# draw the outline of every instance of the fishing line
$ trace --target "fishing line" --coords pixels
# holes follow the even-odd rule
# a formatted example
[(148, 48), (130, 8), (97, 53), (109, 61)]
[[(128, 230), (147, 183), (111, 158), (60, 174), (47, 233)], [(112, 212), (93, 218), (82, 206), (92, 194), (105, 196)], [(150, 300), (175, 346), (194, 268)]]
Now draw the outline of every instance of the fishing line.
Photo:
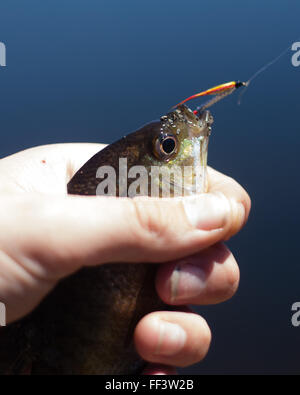
[(245, 89), (240, 93), (238, 101), (238, 105), (242, 104), (241, 103), (241, 100), (247, 89), (249, 85), (256, 77), (262, 73), (271, 66), (277, 62), (290, 50), (291, 50), (293, 43), (292, 43), (285, 49), (276, 57), (262, 67), (251, 76), (245, 84)]

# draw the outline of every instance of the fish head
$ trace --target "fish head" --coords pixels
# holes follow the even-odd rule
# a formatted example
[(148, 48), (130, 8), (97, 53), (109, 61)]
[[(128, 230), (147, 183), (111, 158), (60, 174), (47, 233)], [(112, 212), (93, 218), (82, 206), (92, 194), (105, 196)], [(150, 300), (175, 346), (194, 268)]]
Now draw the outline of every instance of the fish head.
[[(188, 195), (205, 192), (207, 188), (207, 177), (206, 172), (208, 143), (213, 119), (209, 111), (204, 111), (198, 116), (184, 104), (174, 110), (161, 117), (158, 121), (150, 122), (134, 132), (109, 145), (93, 157), (77, 172), (68, 185), (68, 193), (95, 195), (137, 196), (170, 197)], [(108, 180), (109, 169), (111, 169), (112, 179)]]
[[(144, 165), (150, 173), (151, 167), (151, 181), (159, 186), (159, 196), (178, 196), (204, 192), (207, 190), (207, 171), (206, 173), (208, 144), (213, 118), (209, 111), (205, 111), (197, 116), (191, 109), (184, 105), (181, 105), (174, 110), (161, 117), (160, 121), (147, 125), (145, 130), (142, 130), (144, 145), (143, 150), (139, 145), (137, 162)], [(151, 196), (157, 196), (152, 187), (152, 192)], [(170, 188), (170, 193), (166, 190)]]

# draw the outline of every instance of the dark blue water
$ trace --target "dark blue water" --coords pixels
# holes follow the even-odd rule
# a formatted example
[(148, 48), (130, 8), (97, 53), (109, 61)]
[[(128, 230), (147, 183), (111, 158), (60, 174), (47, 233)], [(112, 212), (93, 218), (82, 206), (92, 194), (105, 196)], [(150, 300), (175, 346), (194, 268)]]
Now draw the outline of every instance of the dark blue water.
[[(245, 80), (300, 36), (300, 0), (233, 1), (165, 0), (140, 1), (136, 0), (64, 0), (47, 2), (38, 0), (2, 0), (0, 7), (0, 40), (7, 45), (7, 67), (0, 67), (0, 122), (1, 138), (0, 155), (4, 156), (35, 145), (60, 142), (88, 141), (109, 143), (164, 113), (173, 105), (187, 96), (216, 84), (237, 79)], [(212, 108), (215, 122), (209, 155), (210, 164), (237, 179), (250, 193), (253, 203), (252, 214), (246, 229), (229, 243), (241, 266), (241, 283), (239, 291), (231, 302), (199, 309), (211, 326), (213, 334), (212, 347), (206, 360), (191, 371), (199, 373), (299, 373), (300, 329), (290, 324), (292, 303), (300, 300), (300, 262), (299, 253), (300, 193), (299, 178), (300, 114), (299, 96), (300, 69), (292, 66), (290, 52), (254, 81), (246, 93), (241, 106), (237, 106), (237, 96), (229, 98)]]

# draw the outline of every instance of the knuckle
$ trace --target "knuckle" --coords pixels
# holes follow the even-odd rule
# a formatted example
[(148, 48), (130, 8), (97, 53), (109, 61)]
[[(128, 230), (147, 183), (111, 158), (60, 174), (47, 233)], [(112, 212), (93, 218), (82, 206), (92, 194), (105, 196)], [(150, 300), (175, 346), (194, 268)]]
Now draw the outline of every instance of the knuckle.
[(133, 230), (137, 239), (142, 243), (151, 243), (158, 244), (165, 243), (169, 237), (170, 231), (169, 233), (168, 221), (165, 208), (162, 203), (154, 200), (153, 201), (147, 200), (133, 199), (132, 202), (136, 221)]

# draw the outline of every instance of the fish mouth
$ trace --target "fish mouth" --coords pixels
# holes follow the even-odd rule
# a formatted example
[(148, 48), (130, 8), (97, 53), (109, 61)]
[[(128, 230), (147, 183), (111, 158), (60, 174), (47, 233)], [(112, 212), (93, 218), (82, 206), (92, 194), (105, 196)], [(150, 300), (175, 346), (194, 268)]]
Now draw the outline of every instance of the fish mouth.
[(196, 124), (190, 125), (189, 130), (189, 134), (191, 138), (193, 147), (192, 157), (193, 161), (193, 174), (192, 178), (188, 182), (189, 186), (185, 186), (184, 192), (191, 195), (196, 194), (207, 192), (208, 187), (207, 170), (207, 162), (208, 148), (209, 138), (212, 129), (211, 126), (213, 123), (213, 118), (210, 111), (206, 110), (202, 112), (197, 115), (189, 109), (189, 115), (191, 111)]
[(164, 127), (171, 128), (176, 124), (184, 128), (187, 132), (186, 138), (190, 140), (192, 148), (190, 152), (190, 163), (188, 166), (193, 168), (192, 173), (182, 179), (180, 183), (176, 183), (176, 181), (171, 181), (167, 183), (168, 187), (172, 188), (174, 193), (175, 189), (177, 192), (176, 196), (189, 195), (197, 194), (206, 192), (208, 188), (207, 171), (207, 157), (209, 137), (211, 133), (211, 126), (213, 123), (213, 118), (209, 110), (205, 110), (197, 114), (185, 105), (180, 105), (174, 110), (161, 118)]
[(190, 188), (191, 194), (197, 194), (207, 192), (208, 188), (207, 165), (208, 148), (209, 138), (212, 129), (211, 126), (213, 123), (213, 118), (209, 110), (205, 110), (198, 115), (194, 114), (198, 121), (198, 129), (199, 127), (198, 137), (192, 137), (193, 145), (193, 153), (194, 173), (195, 171), (194, 178), (192, 181), (192, 187)]
[(195, 116), (198, 121), (198, 127), (200, 128), (200, 132), (199, 134), (200, 136), (209, 137), (211, 133), (212, 128), (211, 125), (212, 125), (214, 121), (213, 117), (210, 112), (211, 111), (206, 110), (202, 112), (197, 116), (196, 114)]
[(211, 134), (211, 126), (214, 121), (210, 111), (206, 110), (200, 112), (196, 111), (192, 111), (190, 108), (185, 105), (179, 105), (176, 109), (164, 116), (160, 119), (166, 124), (174, 125), (176, 123), (182, 123), (186, 125), (188, 129), (189, 133), (189, 137), (198, 137), (202, 136), (207, 137)]

